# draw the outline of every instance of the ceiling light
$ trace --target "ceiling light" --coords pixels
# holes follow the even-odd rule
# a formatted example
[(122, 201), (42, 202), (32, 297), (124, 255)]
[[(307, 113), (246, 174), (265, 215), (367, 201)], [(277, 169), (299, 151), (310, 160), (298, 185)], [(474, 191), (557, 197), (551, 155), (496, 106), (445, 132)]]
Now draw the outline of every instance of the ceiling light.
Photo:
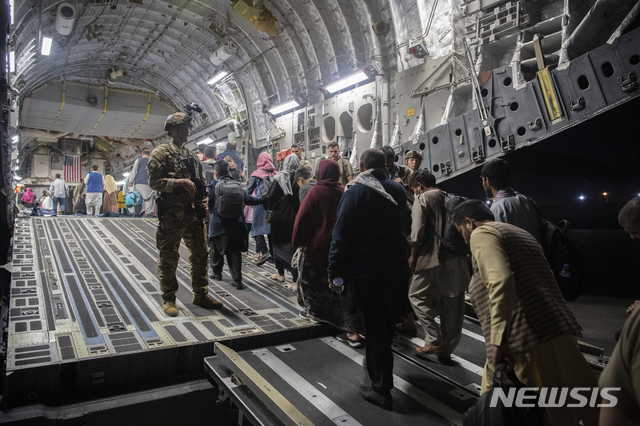
[(124, 181), (118, 181), (117, 180), (116, 185), (121, 186), (119, 185), (124, 185)]
[(208, 137), (206, 138), (201, 140), (195, 143), (198, 145), (207, 144), (213, 142), (213, 139)]
[(324, 90), (333, 93), (337, 92), (345, 88), (366, 80), (370, 78), (362, 71), (358, 71), (360, 72), (355, 73), (337, 81), (328, 85)]
[(14, 180), (18, 181), (22, 180), (22, 177), (18, 176), (19, 175), (14, 175)]
[(227, 71), (222, 70), (215, 74), (207, 83), (207, 84), (212, 85), (221, 80), (229, 74)]
[(15, 72), (15, 52), (10, 50), (9, 55), (10, 73)]
[(128, 172), (124, 173), (123, 172), (123, 177), (127, 177), (131, 174)]
[(286, 111), (288, 111), (301, 105), (295, 100), (291, 100), (293, 101), (288, 101), (284, 103), (271, 107), (266, 111), (272, 115), (276, 115)]
[(43, 37), (42, 39), (41, 52), (42, 55), (49, 56), (51, 51), (52, 43), (52, 39), (48, 37)]
[(18, 135), (14, 135), (12, 138), (12, 143), (17, 143), (19, 141), (19, 137)]
[(15, 1), (13, 0), (9, 0), (10, 4), (10, 25), (13, 25), (14, 17), (14, 5)]

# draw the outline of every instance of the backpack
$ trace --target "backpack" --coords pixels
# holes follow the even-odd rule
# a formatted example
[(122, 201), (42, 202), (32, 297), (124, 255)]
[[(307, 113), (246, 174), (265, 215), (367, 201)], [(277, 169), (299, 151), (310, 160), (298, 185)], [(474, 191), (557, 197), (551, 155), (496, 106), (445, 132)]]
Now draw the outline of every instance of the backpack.
[(128, 207), (133, 207), (139, 205), (141, 205), (142, 199), (142, 198), (139, 192), (135, 191), (131, 191), (129, 192), (128, 192), (125, 198), (125, 207), (130, 208)]
[(464, 256), (470, 254), (470, 247), (465, 243), (464, 239), (457, 229), (453, 220), (453, 216), (456, 206), (470, 199), (452, 193), (445, 193), (444, 200), (444, 211), (445, 219), (443, 222), (443, 229), (440, 235), (436, 232), (434, 232), (435, 236), (440, 239), (442, 248), (449, 253), (458, 256)]
[(218, 181), (215, 187), (215, 207), (219, 216), (223, 218), (237, 218), (244, 214), (244, 191), (240, 182), (232, 179), (223, 179)]
[(214, 180), (214, 164), (208, 163), (203, 163), (204, 169), (204, 174), (206, 181), (207, 185), (212, 181)]
[(569, 225), (569, 221), (563, 220), (555, 224), (544, 219), (540, 210), (535, 202), (527, 197), (536, 210), (539, 216), (541, 224), (540, 228), (541, 244), (548, 262), (554, 275), (563, 296), (566, 301), (573, 301), (577, 299), (581, 293), (582, 288), (585, 276), (585, 264), (580, 250), (568, 236)]
[(263, 180), (263, 190), (261, 196), (263, 198), (265, 198), (268, 194), (275, 180), (272, 176), (266, 176)]

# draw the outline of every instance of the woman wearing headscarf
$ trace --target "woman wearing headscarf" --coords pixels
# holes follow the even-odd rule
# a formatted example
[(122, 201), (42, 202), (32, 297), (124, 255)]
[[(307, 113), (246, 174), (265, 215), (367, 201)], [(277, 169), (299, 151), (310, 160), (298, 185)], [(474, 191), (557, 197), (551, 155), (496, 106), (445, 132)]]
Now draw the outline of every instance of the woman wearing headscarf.
[(271, 227), (271, 236), (273, 240), (274, 259), (278, 273), (271, 278), (281, 282), (285, 282), (284, 270), (287, 269), (293, 275), (294, 288), (298, 278), (298, 271), (291, 266), (294, 251), (291, 244), (295, 219), (300, 205), (298, 192), (300, 187), (294, 181), (295, 172), (300, 166), (300, 162), (296, 154), (291, 154), (285, 159), (282, 170), (275, 175), (274, 181), (265, 198), (267, 207), (272, 211), (270, 223)]
[(26, 188), (26, 189), (20, 200), (22, 204), (23, 204), (25, 208), (32, 208), (34, 204), (35, 200), (35, 195), (32, 191), (31, 188)]
[(361, 347), (362, 342), (358, 334), (362, 329), (358, 315), (350, 306), (348, 294), (337, 294), (328, 287), (327, 267), (333, 229), (337, 216), (337, 208), (345, 188), (339, 183), (340, 167), (336, 161), (329, 159), (320, 162), (317, 171), (317, 183), (310, 189), (302, 202), (294, 224), (292, 243), (293, 249), (302, 248), (304, 251), (297, 294), (299, 305), (304, 308), (303, 316), (307, 316), (319, 321), (325, 322), (349, 332), (340, 336), (354, 347)]
[[(253, 207), (252, 229), (251, 233), (256, 243), (256, 254), (260, 254), (260, 257), (256, 259), (257, 264), (263, 264), (270, 259), (272, 250), (267, 247), (265, 235), (269, 236), (269, 246), (272, 246), (271, 231), (270, 224), (266, 222), (266, 209), (261, 205)], [(264, 178), (275, 176), (275, 169), (271, 155), (265, 152), (259, 155), (257, 161), (257, 170), (252, 173), (248, 188), (246, 190), (247, 193), (256, 197), (262, 197), (266, 195), (264, 188)]]
[(106, 175), (105, 180), (104, 195), (104, 199), (102, 209), (103, 214), (109, 212), (117, 213), (117, 184), (114, 178), (110, 175)]
[(70, 187), (68, 192), (65, 198), (65, 214), (68, 215), (72, 215), (73, 213), (74, 201), (74, 187)]

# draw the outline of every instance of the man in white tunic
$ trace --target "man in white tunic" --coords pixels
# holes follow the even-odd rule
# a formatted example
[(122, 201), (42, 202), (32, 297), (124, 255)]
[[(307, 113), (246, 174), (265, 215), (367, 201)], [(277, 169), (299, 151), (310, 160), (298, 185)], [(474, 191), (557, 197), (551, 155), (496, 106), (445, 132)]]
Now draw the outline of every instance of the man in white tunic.
[(103, 175), (97, 172), (98, 168), (98, 165), (92, 165), (92, 172), (87, 174), (84, 181), (87, 187), (86, 203), (87, 209), (87, 214), (95, 216), (99, 213), (102, 202), (103, 188), (106, 183)]

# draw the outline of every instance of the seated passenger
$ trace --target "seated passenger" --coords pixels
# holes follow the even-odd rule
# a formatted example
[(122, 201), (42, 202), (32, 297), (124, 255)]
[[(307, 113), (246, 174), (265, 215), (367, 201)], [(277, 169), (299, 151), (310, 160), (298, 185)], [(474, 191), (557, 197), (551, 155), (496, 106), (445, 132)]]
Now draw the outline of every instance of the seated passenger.
[[(593, 372), (580, 351), (576, 337), (581, 336), (580, 328), (562, 295), (544, 255), (542, 248), (529, 233), (513, 225), (494, 221), (492, 212), (481, 200), (471, 200), (459, 204), (454, 213), (454, 223), (471, 249), (474, 274), (469, 287), (471, 301), (480, 322), (486, 345), (486, 360), (482, 382), (482, 394), (493, 388), (492, 380), (496, 366), (503, 363), (513, 370), (518, 379), (528, 387), (569, 388), (581, 387), (590, 388), (597, 387), (597, 381)], [(581, 420), (585, 426), (598, 425), (598, 408), (586, 406), (581, 408), (570, 407), (546, 408), (546, 413), (552, 426), (579, 425)]]

